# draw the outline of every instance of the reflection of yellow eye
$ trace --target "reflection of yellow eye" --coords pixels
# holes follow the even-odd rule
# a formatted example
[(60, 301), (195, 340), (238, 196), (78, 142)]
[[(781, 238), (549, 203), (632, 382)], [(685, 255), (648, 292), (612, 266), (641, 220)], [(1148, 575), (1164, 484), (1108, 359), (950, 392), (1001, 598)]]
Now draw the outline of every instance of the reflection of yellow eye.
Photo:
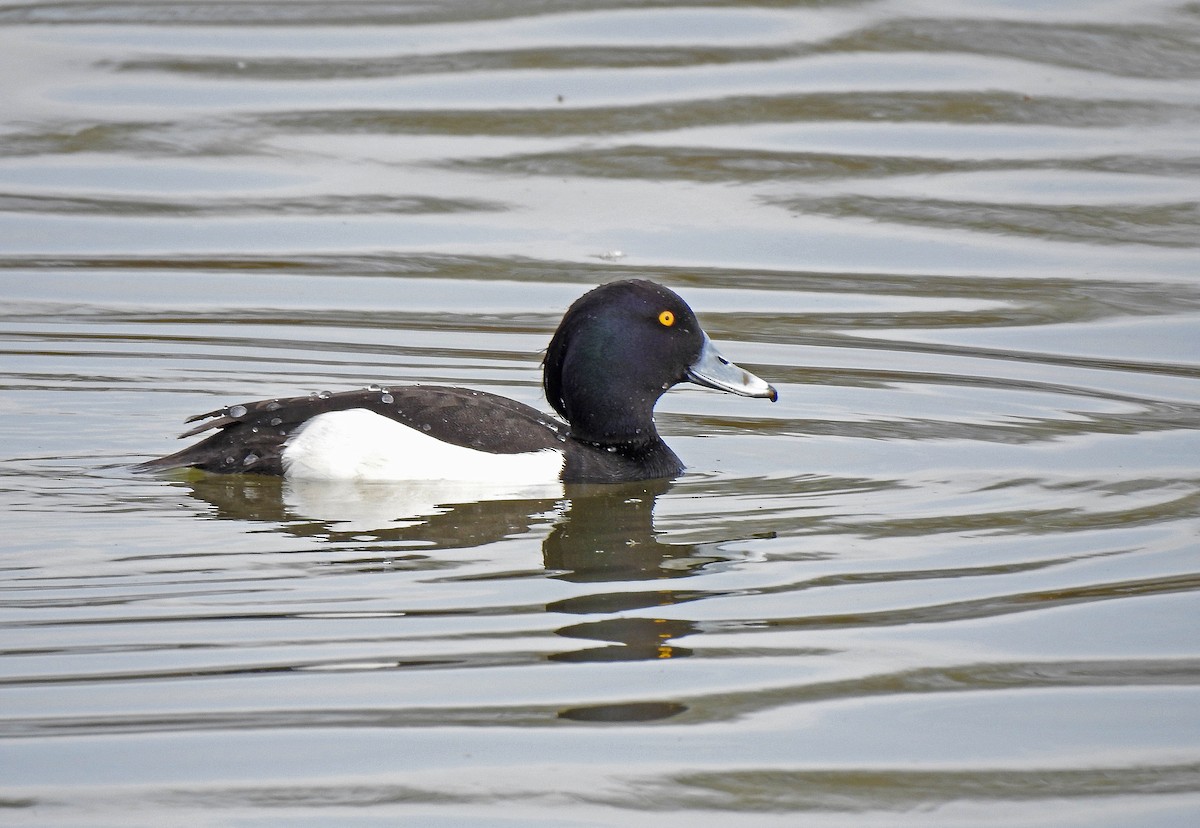
[(664, 326), (669, 327), (673, 325), (675, 321), (675, 316), (671, 310), (663, 310), (658, 317), (658, 321)]

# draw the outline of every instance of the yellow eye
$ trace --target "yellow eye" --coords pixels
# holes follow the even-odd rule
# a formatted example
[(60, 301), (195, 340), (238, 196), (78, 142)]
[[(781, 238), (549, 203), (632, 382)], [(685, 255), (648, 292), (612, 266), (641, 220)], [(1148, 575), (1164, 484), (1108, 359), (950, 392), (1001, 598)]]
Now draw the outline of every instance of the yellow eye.
[(672, 326), (675, 321), (675, 316), (671, 310), (663, 310), (658, 316), (658, 320), (663, 326), (668, 327)]

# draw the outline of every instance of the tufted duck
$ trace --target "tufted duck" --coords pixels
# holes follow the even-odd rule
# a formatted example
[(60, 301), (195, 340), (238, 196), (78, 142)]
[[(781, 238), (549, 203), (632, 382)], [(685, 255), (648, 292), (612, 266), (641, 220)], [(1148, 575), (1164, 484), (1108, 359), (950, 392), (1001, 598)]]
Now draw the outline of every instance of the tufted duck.
[(188, 422), (205, 421), (182, 436), (189, 437), (215, 429), (215, 433), (182, 451), (140, 464), (143, 471), (193, 466), (211, 472), (280, 475), (301, 479), (490, 481), (498, 483), (615, 482), (674, 477), (685, 467), (658, 434), (652, 417), (656, 401), (673, 385), (685, 381), (744, 396), (777, 399), (775, 388), (720, 356), (688, 305), (671, 290), (646, 280), (624, 280), (597, 287), (572, 304), (549, 343), (544, 360), (543, 384), (546, 397), (565, 424), (515, 400), (462, 388), (419, 385), (369, 389), (245, 403), (189, 418)]

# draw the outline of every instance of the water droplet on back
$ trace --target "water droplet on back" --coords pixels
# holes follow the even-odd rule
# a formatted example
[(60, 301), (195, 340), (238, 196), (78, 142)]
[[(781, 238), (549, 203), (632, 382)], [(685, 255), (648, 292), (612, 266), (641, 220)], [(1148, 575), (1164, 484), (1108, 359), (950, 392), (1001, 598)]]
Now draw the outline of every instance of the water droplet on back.
[(394, 402), (394, 397), (389, 393), (383, 393), (380, 398), (381, 402), (385, 404), (389, 404)]
[(333, 394), (329, 391), (325, 390), (318, 393), (317, 396), (320, 399), (325, 400), (329, 399)]
[(228, 416), (236, 419), (245, 416), (247, 413), (247, 408), (243, 405), (235, 405), (228, 408), (226, 412)]

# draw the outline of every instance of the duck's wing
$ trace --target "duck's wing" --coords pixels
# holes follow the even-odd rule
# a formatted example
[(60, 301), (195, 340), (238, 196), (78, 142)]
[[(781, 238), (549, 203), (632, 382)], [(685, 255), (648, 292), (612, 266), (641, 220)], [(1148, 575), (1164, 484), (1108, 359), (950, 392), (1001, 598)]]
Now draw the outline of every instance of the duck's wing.
[(323, 413), (363, 408), (415, 429), (446, 443), (496, 454), (522, 453), (561, 447), (567, 431), (565, 425), (527, 405), (495, 394), (454, 387), (434, 386), (400, 386), (383, 389), (367, 389), (242, 403), (191, 417), (188, 421), (201, 423), (180, 436), (186, 438), (214, 431), (202, 440), (178, 452), (137, 465), (138, 472), (189, 467), (224, 473), (282, 474), (282, 452), (289, 437), (311, 419)]

